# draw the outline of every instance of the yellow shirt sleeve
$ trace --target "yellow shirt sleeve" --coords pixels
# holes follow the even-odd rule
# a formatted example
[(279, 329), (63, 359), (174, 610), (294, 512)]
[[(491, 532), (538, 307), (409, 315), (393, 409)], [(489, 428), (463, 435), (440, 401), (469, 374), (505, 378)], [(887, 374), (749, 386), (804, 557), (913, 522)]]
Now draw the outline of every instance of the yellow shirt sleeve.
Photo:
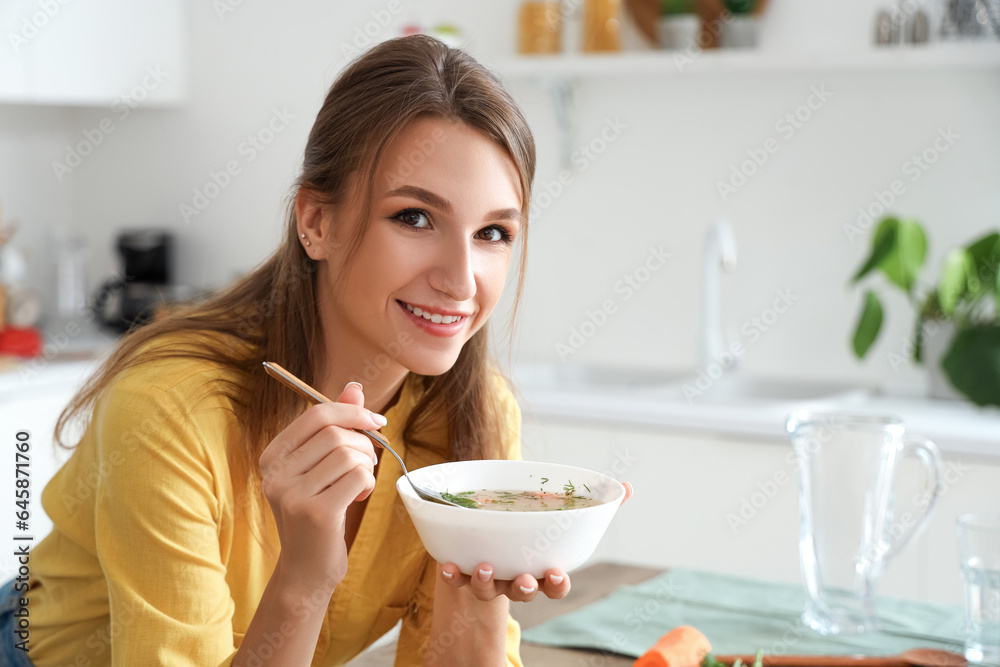
[(108, 582), (113, 666), (123, 667), (141, 664), (178, 667), (229, 664), (235, 650), (232, 622), (234, 604), (226, 579), (219, 539), (220, 507), (218, 485), (229, 482), (228, 472), (208, 455), (201, 426), (211, 412), (224, 406), (194, 399), (192, 390), (204, 386), (196, 377), (177, 381), (177, 385), (167, 390), (139, 380), (127, 373), (102, 397), (96, 417), (102, 474), (96, 490), (95, 522), (97, 555)]

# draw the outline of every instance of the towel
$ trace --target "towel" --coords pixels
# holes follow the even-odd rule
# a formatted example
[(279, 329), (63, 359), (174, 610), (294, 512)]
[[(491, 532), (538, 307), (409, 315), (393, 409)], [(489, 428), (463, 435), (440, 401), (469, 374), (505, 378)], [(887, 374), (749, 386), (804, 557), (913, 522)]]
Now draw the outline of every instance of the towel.
[(545, 645), (591, 649), (638, 657), (667, 632), (678, 625), (693, 625), (707, 636), (716, 654), (753, 654), (760, 648), (767, 654), (892, 655), (914, 647), (936, 648), (963, 653), (964, 612), (962, 608), (878, 596), (875, 602), (880, 628), (876, 632), (822, 637), (799, 620), (807, 599), (802, 586), (732, 576), (687, 569), (674, 569), (639, 584), (620, 588), (595, 603), (523, 631), (522, 641)]

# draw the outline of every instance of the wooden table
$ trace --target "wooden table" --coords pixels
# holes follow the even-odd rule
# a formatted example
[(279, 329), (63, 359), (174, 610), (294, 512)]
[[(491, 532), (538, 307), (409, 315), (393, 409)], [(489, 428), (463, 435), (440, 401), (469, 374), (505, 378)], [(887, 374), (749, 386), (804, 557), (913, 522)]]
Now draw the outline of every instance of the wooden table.
[[(665, 570), (609, 563), (599, 563), (571, 574), (572, 590), (564, 600), (551, 600), (540, 594), (532, 603), (511, 603), (511, 615), (526, 629), (601, 599), (620, 586), (639, 583), (663, 572)], [(546, 647), (521, 642), (521, 657), (526, 667), (631, 667), (634, 659), (604, 652)], [(396, 648), (392, 644), (362, 655), (350, 663), (350, 667), (392, 667)]]

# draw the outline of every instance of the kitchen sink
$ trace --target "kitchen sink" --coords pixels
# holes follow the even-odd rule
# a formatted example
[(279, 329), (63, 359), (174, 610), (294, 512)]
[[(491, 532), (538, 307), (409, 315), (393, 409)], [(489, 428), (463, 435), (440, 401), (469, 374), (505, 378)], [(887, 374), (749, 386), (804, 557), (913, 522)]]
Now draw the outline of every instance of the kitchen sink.
[(678, 397), (692, 403), (698, 402), (717, 403), (780, 402), (797, 402), (836, 399), (862, 398), (871, 394), (871, 390), (853, 383), (830, 381), (759, 377), (736, 373), (722, 376), (714, 381), (704, 376), (698, 377), (690, 376), (680, 381), (674, 388)]
[(743, 404), (767, 402), (787, 403), (833, 399), (859, 399), (872, 394), (871, 390), (852, 383), (816, 380), (803, 380), (746, 375), (739, 372), (725, 374), (714, 380), (691, 371), (674, 371), (594, 365), (546, 363), (542, 364), (527, 364), (515, 367), (513, 376), (520, 389), (529, 390), (559, 391), (568, 393), (587, 392), (631, 393), (671, 401), (682, 401), (686, 403), (724, 403)]
[(513, 376), (519, 387), (543, 389), (564, 389), (568, 391), (584, 390), (588, 391), (617, 390), (633, 390), (641, 388), (669, 388), (690, 375), (689, 373), (611, 366), (576, 364), (544, 363), (515, 366)]

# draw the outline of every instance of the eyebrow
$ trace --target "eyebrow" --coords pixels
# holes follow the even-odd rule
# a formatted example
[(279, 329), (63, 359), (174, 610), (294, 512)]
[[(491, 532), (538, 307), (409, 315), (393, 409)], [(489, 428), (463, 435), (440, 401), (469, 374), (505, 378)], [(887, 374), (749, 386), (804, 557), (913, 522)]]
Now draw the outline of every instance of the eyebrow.
[[(451, 215), (453, 208), (449, 201), (437, 194), (420, 187), (411, 185), (404, 185), (387, 193), (386, 197), (397, 196), (408, 196), (419, 200), (431, 206), (439, 209)], [(520, 222), (522, 218), (521, 210), (514, 208), (503, 208), (488, 213), (483, 220), (487, 222), (494, 222), (508, 220)]]

